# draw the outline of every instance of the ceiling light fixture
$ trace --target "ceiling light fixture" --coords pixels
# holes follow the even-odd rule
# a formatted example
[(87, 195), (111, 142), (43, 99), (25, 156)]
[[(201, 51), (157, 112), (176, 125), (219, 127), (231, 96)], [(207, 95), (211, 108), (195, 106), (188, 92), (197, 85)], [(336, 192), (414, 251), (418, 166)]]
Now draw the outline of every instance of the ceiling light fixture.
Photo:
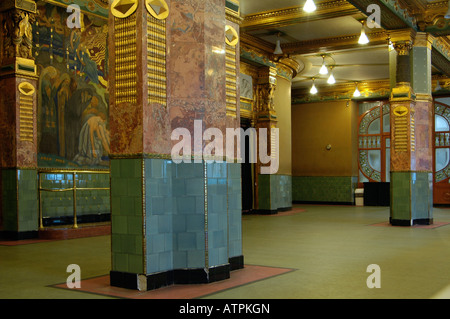
[(364, 21), (360, 22), (362, 23), (361, 33), (360, 37), (358, 41), (358, 43), (363, 45), (369, 43), (369, 40), (365, 32), (365, 23)]
[(327, 81), (328, 84), (335, 84), (336, 82), (336, 81), (332, 72), (333, 67), (331, 65), (330, 67), (330, 75)]
[(310, 13), (315, 11), (316, 10), (316, 6), (313, 0), (307, 0), (303, 8), (304, 11)]
[(280, 33), (278, 33), (278, 38), (276, 43), (276, 47), (274, 53), (274, 54), (279, 55), (283, 54), (283, 52), (281, 48), (280, 41)]
[(318, 93), (318, 91), (315, 85), (315, 78), (312, 78), (312, 82), (313, 82), (310, 92), (312, 95), (313, 93), (313, 95)]
[(448, 3), (448, 8), (447, 12), (444, 17), (447, 19), (450, 19), (450, 0)]
[(322, 54), (323, 62), (322, 66), (319, 72), (321, 75), (325, 75), (328, 74), (328, 69), (326, 65), (325, 59), (325, 55), (323, 55)]
[(361, 94), (358, 88), (358, 83), (354, 84), (356, 85), (355, 91), (354, 92), (353, 97), (360, 97), (361, 95)]

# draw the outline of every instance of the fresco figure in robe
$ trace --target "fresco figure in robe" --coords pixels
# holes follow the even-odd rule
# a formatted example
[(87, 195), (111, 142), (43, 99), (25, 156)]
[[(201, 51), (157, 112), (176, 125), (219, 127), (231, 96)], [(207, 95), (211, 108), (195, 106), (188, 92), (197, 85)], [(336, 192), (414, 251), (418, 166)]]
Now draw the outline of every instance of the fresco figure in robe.
[(110, 151), (110, 134), (106, 124), (106, 120), (107, 118), (105, 113), (99, 110), (98, 105), (99, 105), (99, 101), (97, 97), (93, 96), (89, 105), (84, 111), (82, 115), (82, 121), (83, 125), (80, 132), (78, 147), (78, 154), (75, 156), (74, 161), (81, 165), (87, 165), (91, 166), (96, 165), (100, 165), (104, 160), (104, 156), (108, 155)]

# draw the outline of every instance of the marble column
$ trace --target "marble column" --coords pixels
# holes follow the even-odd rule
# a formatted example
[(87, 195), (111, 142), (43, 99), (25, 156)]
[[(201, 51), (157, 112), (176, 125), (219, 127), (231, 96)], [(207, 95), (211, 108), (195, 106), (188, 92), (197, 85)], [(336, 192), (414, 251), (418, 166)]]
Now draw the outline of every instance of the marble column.
[(0, 54), (0, 115), (0, 186), (0, 236), (14, 239), (37, 238), (38, 228), (38, 201), (37, 178), (37, 142), (36, 121), (37, 75), (33, 52), (32, 26), (35, 18), (36, 10), (36, 2), (28, 0), (19, 1), (7, 0), (0, 3), (1, 46), (3, 50)]
[[(206, 160), (202, 152), (211, 140), (205, 137), (209, 128), (216, 128), (225, 135), (227, 125), (234, 125), (239, 114), (239, 103), (231, 103), (238, 95), (237, 75), (230, 77), (233, 63), (238, 71), (237, 57), (238, 25), (229, 30), (224, 2), (217, 0), (166, 1), (162, 0), (115, 0), (111, 5), (110, 28), (111, 102), (110, 106), (111, 158), (112, 263), (111, 285), (133, 289), (148, 290), (176, 283), (206, 283), (229, 278), (231, 270), (243, 267), (241, 221), (235, 214), (240, 212), (240, 189), (236, 182), (240, 180), (240, 168), (234, 161), (227, 162), (216, 152)], [(172, 151), (180, 142), (181, 137), (192, 153), (187, 153), (188, 148), (183, 148), (183, 161), (173, 161)], [(179, 130), (185, 133), (182, 137), (171, 135)]]
[(391, 40), (397, 53), (396, 85), (392, 90), (390, 99), (391, 105), (391, 190), (390, 223), (394, 225), (411, 226), (415, 224), (429, 224), (433, 223), (432, 204), (432, 173), (433, 169), (432, 158), (432, 129), (433, 125), (431, 87), (431, 43), (428, 35), (410, 30), (401, 30), (391, 33)]

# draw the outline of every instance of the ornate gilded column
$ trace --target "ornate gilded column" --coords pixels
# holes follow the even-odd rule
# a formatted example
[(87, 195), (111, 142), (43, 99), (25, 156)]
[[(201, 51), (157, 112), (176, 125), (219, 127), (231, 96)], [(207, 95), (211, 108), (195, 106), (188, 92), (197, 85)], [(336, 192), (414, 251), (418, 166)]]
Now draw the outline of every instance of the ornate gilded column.
[(432, 209), (432, 149), (431, 138), (433, 123), (431, 89), (431, 50), (430, 39), (426, 34), (417, 33), (409, 29), (391, 32), (391, 40), (397, 53), (396, 85), (392, 90), (390, 101), (391, 107), (391, 194), (390, 220), (391, 224), (410, 226), (416, 224), (429, 224), (433, 222)]
[[(236, 183), (240, 181), (240, 171), (225, 161), (216, 160), (209, 162), (196, 151), (209, 143), (203, 136), (208, 128), (216, 128), (225, 134), (226, 125), (236, 125), (239, 115), (237, 75), (239, 30), (227, 21), (225, 3), (212, 0), (183, 1), (179, 0), (114, 0), (111, 5), (110, 25), (110, 80), (111, 180), (112, 258), (111, 285), (142, 290), (148, 290), (171, 284), (204, 283), (227, 279), (231, 269), (243, 267), (240, 227), (241, 219), (234, 217), (240, 206), (240, 189)], [(173, 134), (182, 130), (186, 142), (192, 146), (193, 154), (183, 153), (183, 161), (179, 163), (172, 159), (172, 148), (180, 142)]]
[[(261, 129), (266, 129), (267, 134), (266, 138), (267, 142), (267, 150), (257, 148), (257, 154), (261, 154), (261, 152), (268, 155), (272, 158), (276, 158), (275, 150), (275, 146), (272, 142), (272, 128), (277, 128), (277, 118), (274, 103), (274, 95), (277, 84), (277, 69), (274, 67), (261, 67), (258, 71), (258, 76), (256, 88), (256, 122), (256, 128), (258, 132), (258, 142), (262, 138)], [(271, 198), (270, 175), (265, 175), (261, 174), (261, 167), (263, 166), (258, 155), (257, 162), (255, 166), (256, 204), (256, 210), (260, 213), (273, 214), (277, 212), (277, 209), (272, 209)]]
[(37, 165), (37, 143), (36, 120), (37, 76), (33, 53), (33, 45), (32, 26), (35, 20), (36, 8), (36, 2), (29, 0), (16, 1), (12, 0), (5, 0), (0, 3), (0, 23), (1, 27), (0, 48), (0, 118), (0, 167), (0, 230), (2, 235), (15, 239), (37, 237), (38, 223)]
[[(239, 29), (243, 19), (240, 17), (239, 0), (227, 0), (225, 3), (225, 14), (226, 18), (225, 35), (225, 59), (226, 81), (226, 128), (238, 129), (241, 127), (240, 118), (240, 44)], [(228, 256), (231, 270), (242, 268), (244, 264), (242, 241), (242, 192), (241, 175), (242, 177), (241, 163), (238, 163), (237, 158), (232, 159), (228, 158), (227, 169), (227, 183), (228, 239)], [(236, 140), (236, 144), (234, 154), (236, 154), (241, 141)]]
[[(280, 211), (290, 210), (292, 207), (292, 145), (291, 114), (291, 93), (292, 79), (297, 75), (299, 68), (299, 64), (294, 60), (287, 57), (283, 57), (274, 59), (276, 67), (266, 67), (260, 68), (257, 86), (257, 129), (263, 128), (267, 129), (268, 153), (271, 159), (270, 165), (272, 168), (269, 175), (262, 173), (261, 168), (269, 165), (258, 161), (256, 174), (257, 178), (257, 208), (260, 213), (274, 214)], [(263, 153), (267, 150), (261, 150)]]

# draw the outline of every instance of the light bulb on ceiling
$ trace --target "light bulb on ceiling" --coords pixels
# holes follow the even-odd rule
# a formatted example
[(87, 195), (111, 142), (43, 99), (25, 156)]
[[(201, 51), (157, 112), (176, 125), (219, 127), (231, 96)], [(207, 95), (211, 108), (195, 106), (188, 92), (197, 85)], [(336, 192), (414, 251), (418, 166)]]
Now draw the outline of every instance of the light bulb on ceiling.
[(328, 84), (335, 84), (336, 82), (336, 81), (332, 72), (332, 67), (330, 67), (330, 75), (327, 81)]
[(279, 36), (280, 38), (280, 33), (278, 33), (278, 38), (276, 42), (276, 47), (274, 53), (274, 54), (279, 55), (283, 54), (283, 50), (282, 52)]
[(313, 95), (318, 93), (318, 91), (316, 87), (314, 82), (315, 80), (314, 78), (312, 79), (313, 83), (310, 91), (311, 95), (312, 93)]
[(388, 43), (389, 52), (390, 51), (391, 51), (395, 50), (394, 45), (390, 39)]
[(356, 86), (353, 96), (356, 97), (360, 97), (361, 95), (361, 94), (358, 88), (358, 87), (357, 83)]
[(325, 62), (325, 56), (322, 56), (323, 59), (323, 63), (321, 68), (319, 72), (321, 75), (325, 75), (328, 74), (328, 69)]
[(358, 43), (363, 45), (369, 43), (369, 40), (365, 32), (364, 23), (363, 21), (362, 23), (361, 34), (359, 39), (358, 42)]
[(316, 10), (316, 6), (313, 0), (307, 0), (303, 8), (304, 11), (310, 13), (315, 11)]

